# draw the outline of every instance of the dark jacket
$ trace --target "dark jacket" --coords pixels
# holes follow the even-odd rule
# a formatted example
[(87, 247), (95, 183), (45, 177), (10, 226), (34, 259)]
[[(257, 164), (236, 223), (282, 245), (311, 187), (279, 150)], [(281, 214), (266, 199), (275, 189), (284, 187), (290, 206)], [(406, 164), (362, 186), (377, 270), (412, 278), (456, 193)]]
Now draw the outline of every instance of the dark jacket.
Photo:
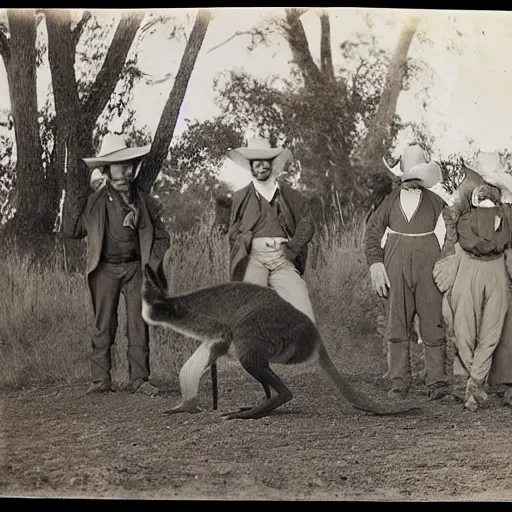
[[(286, 184), (280, 183), (278, 202), (279, 202), (279, 216), (280, 224), (288, 235), (289, 241), (286, 245), (288, 255), (295, 265), (300, 275), (304, 274), (306, 266), (308, 251), (307, 245), (311, 240), (315, 231), (315, 223), (308, 206), (307, 200), (302, 194)], [(250, 184), (234, 193), (232, 198), (228, 234), (230, 246), (230, 273), (232, 281), (239, 281), (243, 279), (247, 265), (253, 237), (253, 230), (260, 216), (259, 200), (255, 201), (250, 200), (252, 195), (257, 194), (251, 182)]]
[[(459, 243), (464, 250), (477, 259), (488, 260), (499, 258), (510, 244), (512, 236), (508, 217), (504, 214), (503, 207), (499, 206), (491, 208), (480, 208), (471, 206), (462, 212), (458, 220), (456, 228)], [(500, 217), (501, 221), (497, 230), (495, 230), (494, 221), (496, 216)]]
[[(71, 238), (81, 238), (87, 236), (87, 253), (86, 274), (87, 278), (98, 265), (100, 260), (104, 236), (106, 213), (106, 204), (108, 200), (108, 192), (106, 187), (101, 187), (89, 196), (86, 204), (76, 223), (73, 232), (69, 234)], [(138, 231), (142, 268), (147, 262), (156, 269), (169, 245), (169, 235), (163, 226), (159, 216), (161, 209), (160, 205), (156, 199), (136, 188), (137, 203), (140, 207), (141, 221)]]

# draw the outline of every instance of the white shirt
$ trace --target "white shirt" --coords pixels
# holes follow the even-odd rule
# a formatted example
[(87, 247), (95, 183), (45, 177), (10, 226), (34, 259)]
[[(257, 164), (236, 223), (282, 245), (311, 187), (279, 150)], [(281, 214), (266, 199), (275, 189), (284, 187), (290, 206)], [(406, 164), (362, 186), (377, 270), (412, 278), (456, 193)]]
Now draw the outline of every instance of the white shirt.
[(253, 179), (253, 184), (257, 192), (269, 202), (271, 201), (274, 196), (276, 191), (279, 187), (279, 186), (275, 178), (270, 177), (267, 181), (263, 182)]

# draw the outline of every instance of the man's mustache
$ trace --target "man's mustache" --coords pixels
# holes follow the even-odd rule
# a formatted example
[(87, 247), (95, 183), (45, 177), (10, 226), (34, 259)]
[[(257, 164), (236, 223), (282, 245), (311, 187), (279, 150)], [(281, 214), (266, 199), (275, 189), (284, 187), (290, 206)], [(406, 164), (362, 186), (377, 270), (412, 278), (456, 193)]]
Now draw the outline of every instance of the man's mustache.
[(132, 183), (133, 182), (133, 178), (125, 178), (127, 179), (115, 180), (111, 180), (111, 182), (115, 185), (128, 185)]

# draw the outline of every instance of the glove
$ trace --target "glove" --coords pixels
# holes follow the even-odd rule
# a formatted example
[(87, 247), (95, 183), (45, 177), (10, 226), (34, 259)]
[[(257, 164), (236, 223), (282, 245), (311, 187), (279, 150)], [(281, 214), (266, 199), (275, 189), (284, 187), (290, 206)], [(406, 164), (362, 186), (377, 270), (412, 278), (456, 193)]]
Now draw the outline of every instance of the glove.
[(460, 258), (459, 254), (451, 254), (439, 260), (434, 264), (433, 271), (433, 277), (436, 284), (441, 293), (445, 293), (452, 287), (457, 271)]
[(384, 264), (381, 262), (375, 262), (370, 267), (370, 274), (371, 278), (372, 288), (380, 297), (388, 297), (388, 289), (390, 288), (390, 284), (389, 280)]

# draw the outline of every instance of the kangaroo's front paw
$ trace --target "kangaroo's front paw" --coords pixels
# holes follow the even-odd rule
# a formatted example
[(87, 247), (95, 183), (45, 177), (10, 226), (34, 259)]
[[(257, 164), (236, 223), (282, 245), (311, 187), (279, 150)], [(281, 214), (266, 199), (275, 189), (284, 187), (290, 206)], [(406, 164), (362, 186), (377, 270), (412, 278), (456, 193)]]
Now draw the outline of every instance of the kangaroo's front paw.
[(193, 413), (191, 414), (202, 412), (202, 411), (198, 406), (198, 399), (187, 400), (183, 401), (179, 404), (168, 410), (163, 413), (165, 415), (169, 415), (177, 413)]

